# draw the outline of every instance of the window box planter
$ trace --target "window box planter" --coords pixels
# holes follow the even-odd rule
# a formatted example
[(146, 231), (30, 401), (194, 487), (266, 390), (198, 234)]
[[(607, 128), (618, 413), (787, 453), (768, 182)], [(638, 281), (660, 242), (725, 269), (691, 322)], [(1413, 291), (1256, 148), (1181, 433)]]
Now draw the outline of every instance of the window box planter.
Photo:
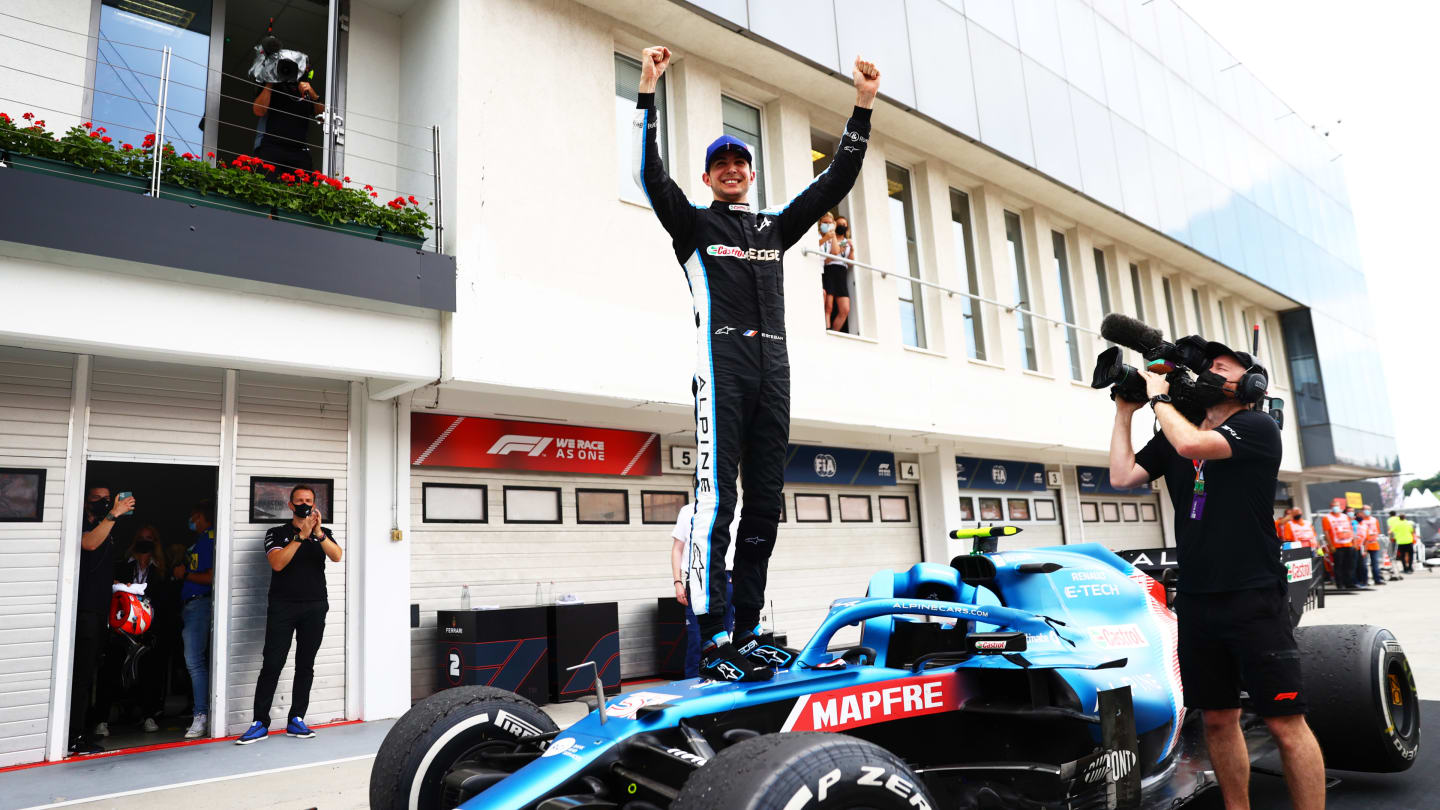
[(148, 179), (88, 169), (64, 161), (23, 155), (10, 154), (5, 156), (5, 161), (10, 168), (20, 170), (61, 176), (79, 181), (114, 189), (142, 194), (148, 192), (150, 184)]
[(270, 206), (263, 206), (229, 197), (214, 195), (206, 195), (193, 190), (162, 182), (160, 195), (162, 199), (169, 199), (197, 206), (231, 211), (252, 216), (269, 217), (273, 210)]
[(401, 234), (381, 229), (379, 236), (379, 240), (388, 244), (394, 244), (419, 250), (425, 242), (425, 237), (419, 237)]
[(334, 223), (327, 222), (322, 219), (303, 213), (283, 208), (276, 208), (276, 220), (313, 227), (366, 239), (371, 240), (377, 239), (378, 227), (362, 225), (354, 222)]

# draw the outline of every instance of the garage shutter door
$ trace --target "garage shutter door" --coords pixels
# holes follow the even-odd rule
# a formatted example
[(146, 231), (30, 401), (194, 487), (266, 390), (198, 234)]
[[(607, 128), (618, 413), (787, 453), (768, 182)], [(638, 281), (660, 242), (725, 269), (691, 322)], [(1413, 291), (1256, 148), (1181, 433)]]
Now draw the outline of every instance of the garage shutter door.
[(72, 356), (0, 346), (0, 466), (43, 469), (46, 473), (43, 521), (34, 523), (0, 522), (0, 766), (43, 760), (52, 673), (51, 661), (57, 600), (58, 565), (73, 368)]
[[(233, 523), (230, 660), (226, 689), (228, 697), (226, 724), (229, 733), (237, 733), (250, 725), (255, 687), (261, 664), (270, 569), (263, 556), (263, 535), (274, 523), (249, 523), (250, 483), (252, 475), (334, 480), (334, 505), (325, 522), (347, 553), (341, 564), (325, 564), (329, 605), (324, 638), (316, 663), (308, 719), (313, 725), (345, 717), (345, 569), (350, 556), (345, 532), (348, 448), (348, 384), (337, 381), (320, 381), (291, 377), (243, 373), (238, 375), (236, 468)], [(294, 647), (277, 689), (272, 714), (277, 720), (291, 701)]]
[(92, 365), (87, 453), (92, 458), (109, 454), (156, 456), (217, 462), (219, 457), (223, 377), (221, 369), (149, 363), (96, 356)]
[[(907, 485), (888, 487), (831, 487), (789, 484), (785, 490), (786, 522), (781, 524), (769, 571), (766, 599), (775, 606), (770, 626), (788, 636), (789, 645), (797, 647), (806, 642), (826, 616), (834, 599), (864, 595), (870, 578), (880, 570), (904, 570), (922, 559), (918, 508), (915, 487)], [(796, 511), (796, 496), (823, 495), (828, 499), (832, 521), (826, 523), (798, 522)], [(870, 503), (871, 522), (841, 522), (839, 497), (866, 497)], [(906, 498), (907, 522), (881, 522), (879, 496)], [(845, 628), (832, 639), (831, 647), (859, 643), (859, 628)]]

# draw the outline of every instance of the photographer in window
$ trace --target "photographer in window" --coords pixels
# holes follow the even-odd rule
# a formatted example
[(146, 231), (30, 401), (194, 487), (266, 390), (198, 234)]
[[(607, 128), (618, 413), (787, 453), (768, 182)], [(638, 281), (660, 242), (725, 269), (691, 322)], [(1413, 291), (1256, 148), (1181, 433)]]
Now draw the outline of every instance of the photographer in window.
[(256, 688), (252, 726), (236, 740), (237, 744), (248, 744), (264, 739), (269, 733), (271, 703), (294, 636), (296, 644), (295, 668), (286, 734), (293, 737), (312, 738), (316, 735), (304, 722), (314, 675), (314, 662), (323, 637), (328, 601), (324, 568), (326, 559), (339, 563), (343, 552), (330, 531), (321, 525), (323, 516), (315, 504), (315, 491), (302, 483), (291, 490), (289, 502), (294, 515), (291, 521), (272, 528), (267, 532), (263, 548), (272, 571), (268, 603), (262, 666)]
[(1251, 406), (1263, 396), (1265, 370), (1247, 354), (1210, 341), (1204, 348), (1205, 367), (1193, 366), (1207, 382), (1194, 388), (1210, 396), (1198, 427), (1171, 402), (1169, 379), (1148, 371), (1139, 371), (1161, 430), (1137, 455), (1130, 444), (1133, 413), (1146, 404), (1117, 396), (1110, 454), (1111, 485), (1127, 489), (1164, 476), (1175, 511), (1180, 576), (1175, 603), (1179, 624), (1179, 662), (1186, 707), (1203, 711), (1207, 746), (1228, 808), (1248, 806), (1249, 761), (1240, 723), (1240, 690), (1244, 688), (1278, 744), (1293, 805), (1302, 810), (1324, 807), (1325, 777), (1321, 751), (1305, 720), (1305, 700), (1299, 655), (1289, 619), (1285, 572), (1270, 512), (1282, 453), (1281, 434), (1275, 420)]
[(326, 110), (318, 94), (305, 78), (308, 57), (296, 51), (283, 50), (275, 39), (274, 48), (262, 70), (252, 70), (252, 74), (266, 78), (252, 104), (252, 112), (260, 120), (257, 130), (255, 156), (277, 167), (270, 175), (274, 178), (294, 169), (313, 170), (313, 162), (308, 141), (312, 121)]

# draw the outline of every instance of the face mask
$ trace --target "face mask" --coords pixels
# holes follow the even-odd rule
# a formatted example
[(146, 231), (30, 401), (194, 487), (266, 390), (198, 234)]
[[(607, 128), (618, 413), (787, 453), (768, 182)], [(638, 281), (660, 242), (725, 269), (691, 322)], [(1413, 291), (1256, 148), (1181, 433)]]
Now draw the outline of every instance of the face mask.
[(304, 518), (309, 517), (313, 509), (312, 505), (308, 504), (300, 504), (291, 506), (295, 515), (300, 518)]
[(191, 519), (187, 524), (188, 528), (191, 532), (197, 532), (198, 528), (195, 520)]
[(848, 231), (848, 226), (844, 225), (836, 225), (836, 231), (837, 235), (842, 236), (847, 235)]
[(134, 553), (139, 554), (149, 554), (153, 552), (154, 546), (153, 541), (142, 540), (135, 542), (134, 549)]
[(88, 503), (89, 510), (97, 514), (101, 514), (109, 510), (113, 504), (111, 500), (108, 496)]
[(833, 226), (828, 223), (821, 223), (819, 227), (822, 234), (827, 234), (831, 231)]
[(1371, 511), (1367, 509), (1363, 511), (1363, 514), (1368, 517), (1369, 515), (1370, 517)]
[(1332, 506), (1331, 512), (1334, 514), (1339, 514), (1341, 511), (1339, 507), (1337, 506)]

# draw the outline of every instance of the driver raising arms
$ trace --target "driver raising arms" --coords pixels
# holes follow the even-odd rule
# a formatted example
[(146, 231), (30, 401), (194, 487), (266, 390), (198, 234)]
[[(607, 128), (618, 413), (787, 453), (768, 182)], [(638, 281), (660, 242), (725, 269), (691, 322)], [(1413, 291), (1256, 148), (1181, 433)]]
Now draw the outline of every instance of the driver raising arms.
[[(633, 132), (635, 178), (667, 232), (692, 293), (697, 333), (697, 355), (692, 387), (695, 404), (698, 463), (687, 587), (703, 640), (701, 676), (724, 680), (766, 680), (794, 654), (757, 642), (769, 560), (774, 546), (780, 512), (789, 423), (789, 367), (785, 340), (782, 253), (806, 234), (812, 225), (847, 195), (858, 176), (868, 141), (871, 114), (880, 75), (873, 64), (857, 58), (853, 67), (856, 103), (830, 166), (790, 202), (779, 208), (754, 213), (746, 201), (755, 176), (750, 148), (738, 139), (723, 135), (708, 146), (702, 178), (715, 198), (708, 207), (694, 206), (666, 172), (659, 152), (654, 91), (672, 56), (667, 47), (645, 48)], [(736, 633), (733, 643), (723, 624), (726, 608), (725, 577), (712, 575), (714, 565), (724, 565), (736, 499), (736, 475), (743, 465), (745, 493), (732, 574)]]

